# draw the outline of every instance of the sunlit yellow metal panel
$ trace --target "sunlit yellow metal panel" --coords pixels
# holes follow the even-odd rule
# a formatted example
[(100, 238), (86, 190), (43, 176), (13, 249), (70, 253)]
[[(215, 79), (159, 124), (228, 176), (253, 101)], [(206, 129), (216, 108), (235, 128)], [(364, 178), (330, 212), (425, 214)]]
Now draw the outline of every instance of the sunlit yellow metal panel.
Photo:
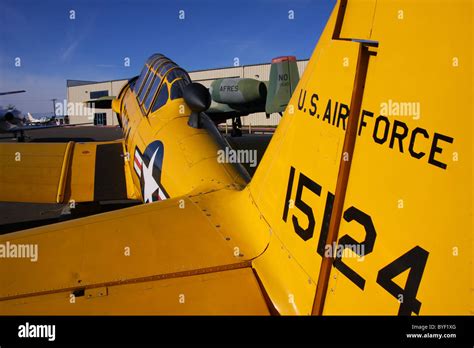
[(68, 183), (66, 190), (65, 201), (68, 202), (72, 200), (75, 202), (89, 202), (94, 201), (94, 178), (95, 170), (96, 148), (96, 143), (77, 143), (74, 147), (70, 167)]
[(6, 245), (30, 245), (37, 246), (37, 259), (11, 257), (3, 258), (0, 264), (0, 298), (4, 299), (38, 293), (74, 289), (152, 276), (173, 274), (220, 266), (226, 266), (243, 262), (246, 258), (234, 253), (233, 240), (226, 240), (211, 223), (206, 215), (193, 201), (185, 197), (144, 205), (120, 210), (1, 236), (0, 243)]
[(344, 207), (344, 216), (339, 233), (339, 243), (354, 241), (365, 248), (364, 258), (351, 253), (345, 255), (332, 271), (323, 314), (399, 314), (408, 315), (473, 314), (472, 291), (473, 278), (472, 165), (473, 153), (472, 96), (472, 1), (449, 2), (415, 1), (380, 2), (377, 6), (371, 38), (379, 41), (378, 53), (370, 59), (362, 105), (363, 112), (359, 121), (359, 129)]
[(179, 195), (191, 192), (199, 186), (204, 187), (207, 185), (213, 187), (214, 189), (232, 184), (237, 180), (243, 187), (245, 183), (238, 174), (232, 164), (218, 162), (218, 151), (220, 148), (213, 137), (209, 133), (206, 129), (196, 129), (188, 126), (188, 117), (179, 117), (168, 122), (157, 134), (157, 138), (165, 144), (165, 154), (163, 162), (163, 167), (162, 180), (163, 186), (174, 195)]
[[(320, 240), (327, 234), (326, 207), (335, 191), (352, 93), (359, 52), (359, 44), (354, 42), (331, 40), (337, 11), (334, 11), (302, 78), (299, 83), (287, 108), (280, 124), (250, 185), (250, 190), (257, 206), (270, 225), (275, 236), (270, 243), (280, 243), (286, 252), (276, 252), (281, 247), (271, 245), (268, 250), (253, 263), (271, 299), (282, 314), (311, 314), (315, 290), (315, 285), (318, 281), (322, 255), (317, 251)], [(298, 276), (299, 280), (295, 280), (294, 270), (305, 271), (306, 276)], [(270, 267), (277, 263), (280, 267)]]
[[(96, 142), (76, 143), (72, 142), (57, 144), (42, 144), (30, 143), (0, 144), (0, 201), (46, 203), (91, 202), (97, 200), (95, 196), (96, 154), (98, 147), (102, 145), (123, 145), (123, 140), (108, 142)], [(125, 179), (123, 185), (126, 192), (125, 197), (119, 197), (115, 199), (122, 199), (126, 198), (135, 199), (139, 197), (136, 192), (133, 183), (129, 165), (126, 160), (125, 151), (121, 151), (120, 155), (123, 160), (123, 165), (119, 165), (112, 168), (116, 176), (123, 175)]]
[[(377, 0), (347, 0), (344, 14), (340, 33), (338, 38), (345, 39), (356, 39), (371, 40), (372, 29), (375, 11), (376, 11)], [(342, 0), (341, 3), (345, 3), (346, 1)]]
[(56, 203), (61, 174), (67, 175), (67, 167), (63, 172), (64, 156), (71, 156), (66, 151), (68, 144), (43, 144), (5, 143), (0, 145), (0, 201), (25, 202), (39, 202)]
[(206, 194), (192, 195), (191, 199), (206, 216), (212, 225), (216, 227), (216, 231), (226, 240), (233, 250), (235, 255), (244, 260), (250, 260), (260, 255), (266, 248), (270, 240), (271, 234), (271, 230), (263, 217), (256, 208), (253, 202), (248, 189), (242, 191), (238, 191), (234, 189), (226, 188), (228, 189), (218, 190)]
[(63, 292), (8, 301), (0, 301), (0, 313), (7, 313), (15, 315), (98, 315), (156, 315), (160, 314), (173, 315), (264, 315), (269, 314), (263, 295), (251, 267), (233, 270), (223, 271), (183, 277), (95, 288), (86, 291), (80, 296), (75, 296), (70, 292)]
[(292, 255), (291, 250), (287, 249), (275, 232), (271, 238), (270, 243), (264, 254), (253, 261), (252, 264), (256, 271), (265, 289), (269, 296), (273, 306), (280, 315), (310, 315), (316, 286), (315, 282)]
[[(138, 199), (140, 196), (133, 185), (129, 162), (130, 160), (130, 155), (126, 155), (127, 151), (123, 146), (125, 142), (122, 140), (106, 142), (95, 142), (75, 143), (74, 148), (70, 162), (70, 166), (66, 188), (66, 192), (64, 202), (88, 202), (95, 201), (94, 193), (95, 189), (96, 165), (97, 164), (96, 157), (98, 146), (118, 144), (122, 145), (122, 150), (120, 155), (123, 160), (123, 164), (117, 167), (111, 167), (110, 175), (118, 176), (124, 174), (125, 180), (126, 198), (133, 199)], [(121, 197), (116, 199), (125, 199)]]

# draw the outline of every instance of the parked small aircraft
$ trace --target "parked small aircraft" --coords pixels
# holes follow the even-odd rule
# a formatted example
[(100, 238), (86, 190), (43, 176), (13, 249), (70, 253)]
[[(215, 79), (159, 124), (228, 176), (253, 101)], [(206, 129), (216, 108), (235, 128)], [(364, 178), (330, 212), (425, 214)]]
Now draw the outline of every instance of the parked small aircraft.
[(44, 116), (38, 119), (33, 117), (30, 112), (27, 113), (26, 123), (27, 123), (30, 125), (41, 125), (50, 124), (54, 122), (55, 122), (55, 116), (50, 117)]
[[(25, 131), (33, 131), (41, 129), (61, 127), (66, 126), (66, 125), (51, 124), (55, 121), (55, 117), (48, 118), (44, 117), (39, 120), (34, 119), (30, 113), (25, 117), (20, 110), (11, 105), (5, 108), (0, 106), (0, 133), (6, 133), (10, 134), (20, 142), (24, 142), (26, 138)], [(23, 90), (17, 91), (1, 92), (0, 96), (26, 92)], [(79, 126), (82, 124), (77, 124), (73, 126)], [(86, 123), (82, 125), (89, 124), (90, 123)]]

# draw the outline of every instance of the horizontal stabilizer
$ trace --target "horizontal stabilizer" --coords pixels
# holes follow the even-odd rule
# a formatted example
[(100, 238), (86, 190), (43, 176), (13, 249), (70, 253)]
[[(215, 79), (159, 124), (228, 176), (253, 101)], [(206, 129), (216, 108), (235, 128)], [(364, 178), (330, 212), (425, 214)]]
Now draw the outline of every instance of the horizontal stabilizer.
[(128, 166), (125, 162), (124, 149), (122, 140), (113, 142), (67, 143), (56, 143), (52, 144), (44, 143), (0, 143), (0, 201), (17, 202), (52, 203), (64, 203), (72, 200), (76, 202), (85, 202), (111, 200), (134, 199), (138, 198), (132, 188), (130, 171)]

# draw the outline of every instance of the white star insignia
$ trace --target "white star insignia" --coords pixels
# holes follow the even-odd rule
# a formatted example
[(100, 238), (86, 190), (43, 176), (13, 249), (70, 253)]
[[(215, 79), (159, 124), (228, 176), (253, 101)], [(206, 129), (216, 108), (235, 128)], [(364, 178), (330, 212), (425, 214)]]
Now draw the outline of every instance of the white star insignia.
[(144, 162), (143, 164), (143, 168), (142, 172), (144, 180), (144, 201), (145, 203), (152, 202), (153, 200), (153, 193), (159, 188), (158, 184), (153, 176), (153, 166), (155, 159), (155, 157), (157, 153), (159, 148), (157, 148), (150, 160), (147, 168)]

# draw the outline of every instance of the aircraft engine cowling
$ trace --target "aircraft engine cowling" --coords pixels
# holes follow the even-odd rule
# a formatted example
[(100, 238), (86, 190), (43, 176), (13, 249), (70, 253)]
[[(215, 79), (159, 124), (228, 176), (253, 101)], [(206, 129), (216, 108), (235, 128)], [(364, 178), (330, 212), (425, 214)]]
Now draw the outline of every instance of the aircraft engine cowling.
[(212, 100), (218, 103), (229, 104), (241, 104), (254, 102), (260, 100), (265, 100), (267, 93), (267, 88), (264, 82), (249, 78), (227, 78), (215, 80), (211, 85), (210, 90)]
[(15, 117), (13, 113), (12, 112), (8, 112), (4, 115), (4, 119), (9, 122), (12, 122), (13, 121)]

